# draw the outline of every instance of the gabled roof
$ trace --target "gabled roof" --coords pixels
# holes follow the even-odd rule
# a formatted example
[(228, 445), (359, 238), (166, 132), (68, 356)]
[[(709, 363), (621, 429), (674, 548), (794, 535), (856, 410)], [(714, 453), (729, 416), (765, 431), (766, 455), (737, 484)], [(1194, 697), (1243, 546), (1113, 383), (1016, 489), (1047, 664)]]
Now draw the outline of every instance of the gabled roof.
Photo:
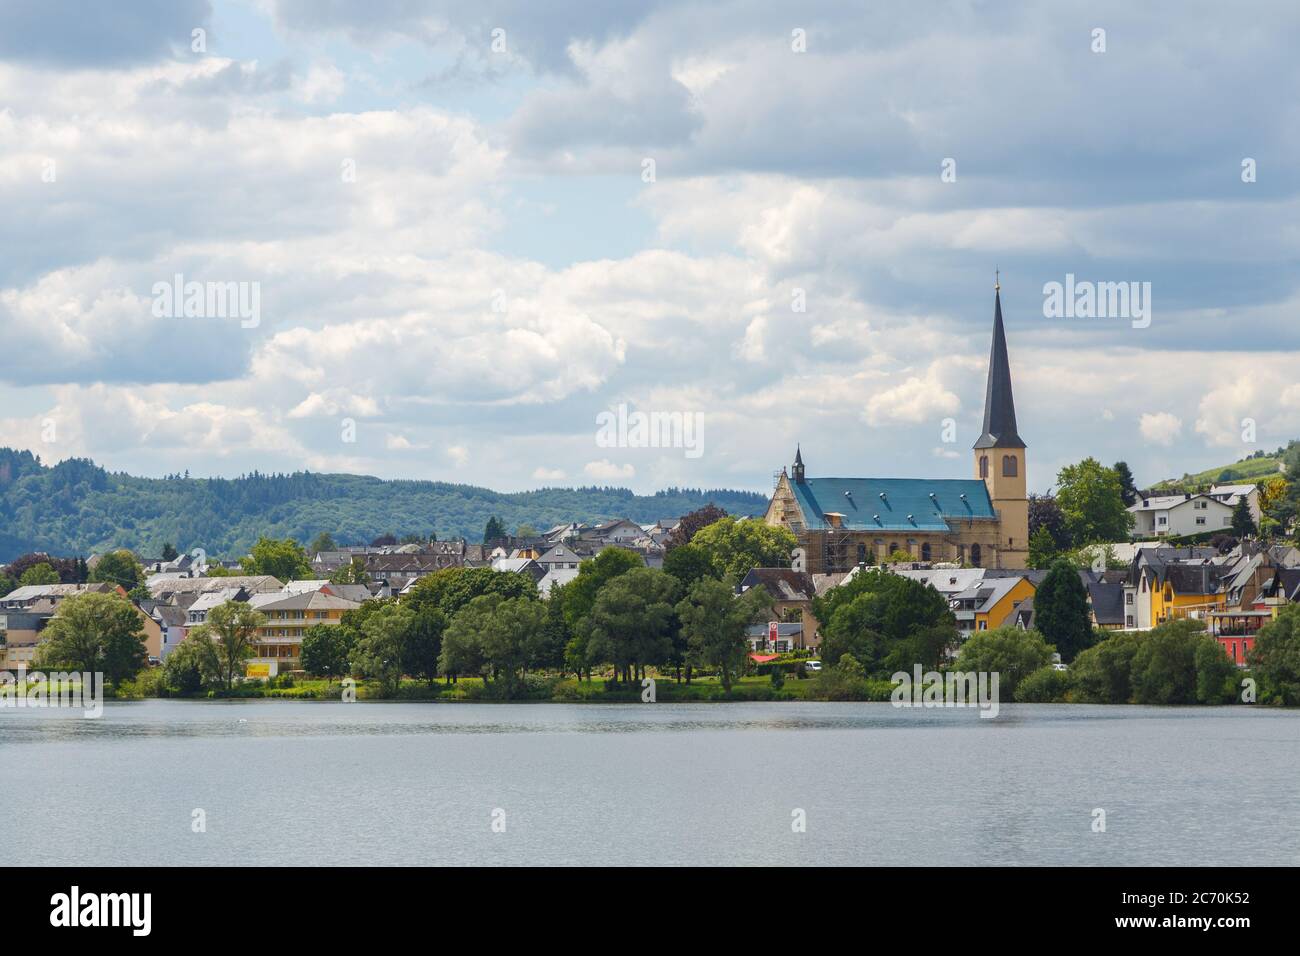
[(977, 613), (987, 613), (1020, 582), (1020, 577), (985, 578), (979, 583), (964, 591), (949, 595), (950, 601), (973, 601), (972, 610)]
[(108, 583), (100, 582), (82, 584), (68, 583), (20, 586), (7, 594), (0, 597), (0, 601), (9, 602), (28, 602), (43, 598), (60, 598), (83, 593), (105, 593), (116, 590), (118, 586)]
[(347, 600), (322, 591), (287, 595), (267, 593), (253, 595), (250, 599), (250, 604), (260, 611), (305, 610), (319, 610), (336, 609), (347, 610), (359, 607), (359, 602)]
[(1197, 500), (1204, 499), (1213, 502), (1217, 505), (1227, 507), (1224, 501), (1206, 494), (1185, 494), (1158, 496), (1149, 496), (1140, 499), (1127, 509), (1129, 512), (1162, 511), (1171, 510)]
[(836, 513), (844, 515), (841, 527), (852, 530), (878, 530), (882, 532), (934, 531), (944, 532), (951, 529), (951, 521), (997, 518), (984, 481), (977, 479), (833, 478), (809, 478), (802, 482), (790, 482), (808, 530), (821, 530), (831, 527), (824, 515)]
[(805, 572), (786, 568), (754, 568), (749, 571), (739, 585), (742, 591), (755, 586), (762, 586), (776, 601), (810, 601), (816, 594), (815, 584), (811, 576)]
[(1091, 605), (1096, 622), (1100, 625), (1116, 624), (1121, 625), (1125, 623), (1124, 604), (1124, 584), (1101, 581), (1096, 581), (1087, 585)]
[(284, 584), (272, 576), (260, 576), (236, 575), (237, 576), (169, 579), (150, 584), (150, 589), (155, 597), (165, 594), (190, 593), (200, 593), (223, 590), (234, 587), (241, 587), (250, 592), (271, 591), (280, 591)]

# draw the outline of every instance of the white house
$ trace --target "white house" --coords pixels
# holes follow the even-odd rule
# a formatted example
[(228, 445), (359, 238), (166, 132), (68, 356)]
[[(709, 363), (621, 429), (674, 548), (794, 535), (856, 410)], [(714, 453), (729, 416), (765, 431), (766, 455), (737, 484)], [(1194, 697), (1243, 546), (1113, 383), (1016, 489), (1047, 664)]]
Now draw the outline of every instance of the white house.
[(1257, 526), (1261, 518), (1260, 493), (1258, 486), (1251, 484), (1240, 484), (1236, 485), (1216, 485), (1211, 487), (1209, 495), (1227, 505), (1231, 508), (1235, 508), (1238, 502), (1242, 497), (1246, 498), (1253, 518)]
[(1192, 535), (1212, 531), (1230, 531), (1233, 508), (1223, 501), (1210, 495), (1185, 493), (1177, 495), (1152, 496), (1141, 499), (1127, 510), (1134, 516), (1133, 536), (1138, 537), (1156, 537)]

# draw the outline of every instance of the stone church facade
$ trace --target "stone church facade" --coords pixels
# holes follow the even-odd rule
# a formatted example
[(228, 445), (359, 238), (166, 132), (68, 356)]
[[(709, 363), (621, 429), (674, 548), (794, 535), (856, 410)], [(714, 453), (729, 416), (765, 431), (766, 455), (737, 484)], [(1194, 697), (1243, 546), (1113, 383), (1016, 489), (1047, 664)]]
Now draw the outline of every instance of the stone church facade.
[(805, 571), (812, 573), (844, 572), (860, 564), (878, 564), (894, 552), (903, 551), (917, 560), (996, 568), (1024, 568), (1028, 557), (1028, 515), (1025, 444), (1018, 434), (998, 285), (995, 289), (995, 313), (982, 433), (973, 448), (973, 479), (849, 478), (808, 478), (800, 448), (789, 471), (783, 469), (765, 516), (766, 523), (790, 529), (798, 540)]

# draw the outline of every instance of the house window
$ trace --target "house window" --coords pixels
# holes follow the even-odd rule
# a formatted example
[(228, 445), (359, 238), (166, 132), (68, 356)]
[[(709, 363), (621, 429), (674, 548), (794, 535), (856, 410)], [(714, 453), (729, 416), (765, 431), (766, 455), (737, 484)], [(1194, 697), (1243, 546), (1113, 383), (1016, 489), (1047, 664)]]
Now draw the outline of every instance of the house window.
[(901, 550), (899, 545), (896, 541), (890, 543), (889, 548), (889, 554), (891, 555)]
[(929, 542), (924, 542), (921, 547), (921, 560), (927, 562), (931, 560), (932, 550)]
[(867, 557), (867, 549), (865, 544), (857, 544), (857, 560), (858, 564), (863, 565), (866, 563)]
[(1018, 463), (1015, 455), (1004, 455), (1002, 462), (1002, 473), (1003, 477), (1016, 477), (1018, 473)]
[(1131, 591), (1125, 594), (1125, 603), (1128, 605), (1134, 605), (1134, 595)]
[(1126, 626), (1131, 627), (1134, 625), (1134, 617), (1131, 615), (1126, 615)]
[(1194, 519), (1197, 526), (1204, 526), (1206, 523), (1206, 518), (1202, 516), (1199, 516)]
[(978, 543), (971, 545), (971, 565), (978, 567), (982, 566), (982, 550), (980, 545)]
[(988, 456), (981, 456), (979, 464), (979, 473), (981, 479), (988, 479)]
[(1162, 525), (1167, 525), (1167, 516), (1162, 515), (1157, 518), (1157, 524)]

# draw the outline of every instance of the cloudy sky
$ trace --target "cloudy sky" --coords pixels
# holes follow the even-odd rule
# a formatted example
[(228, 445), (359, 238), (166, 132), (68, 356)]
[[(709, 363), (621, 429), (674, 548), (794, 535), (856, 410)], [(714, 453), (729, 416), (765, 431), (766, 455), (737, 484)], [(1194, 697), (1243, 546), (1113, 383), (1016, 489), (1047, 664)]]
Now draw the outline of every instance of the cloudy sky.
[[(141, 475), (310, 469), (465, 482), (511, 490), (555, 484), (766, 488), (800, 441), (811, 475), (967, 476), (980, 422), (996, 269), (1000, 269), (1021, 433), (1029, 445), (1030, 487), (1047, 490), (1061, 466), (1087, 455), (1130, 462), (1140, 483), (1216, 465), (1300, 436), (1300, 200), (1300, 10), (1293, 4), (992, 3), (642, 2), (227, 0), (5, 0), (0, 26), (0, 444), (30, 448), (49, 462), (76, 455)], [(1151, 283), (1151, 321), (1046, 316), (1044, 284), (1075, 281)], [(621, 404), (633, 411), (699, 414), (703, 452), (602, 446), (596, 416)], [(257, 321), (160, 307), (157, 283), (240, 283), (260, 296)], [(1256, 444), (1243, 440), (1243, 418), (1254, 421)]]

